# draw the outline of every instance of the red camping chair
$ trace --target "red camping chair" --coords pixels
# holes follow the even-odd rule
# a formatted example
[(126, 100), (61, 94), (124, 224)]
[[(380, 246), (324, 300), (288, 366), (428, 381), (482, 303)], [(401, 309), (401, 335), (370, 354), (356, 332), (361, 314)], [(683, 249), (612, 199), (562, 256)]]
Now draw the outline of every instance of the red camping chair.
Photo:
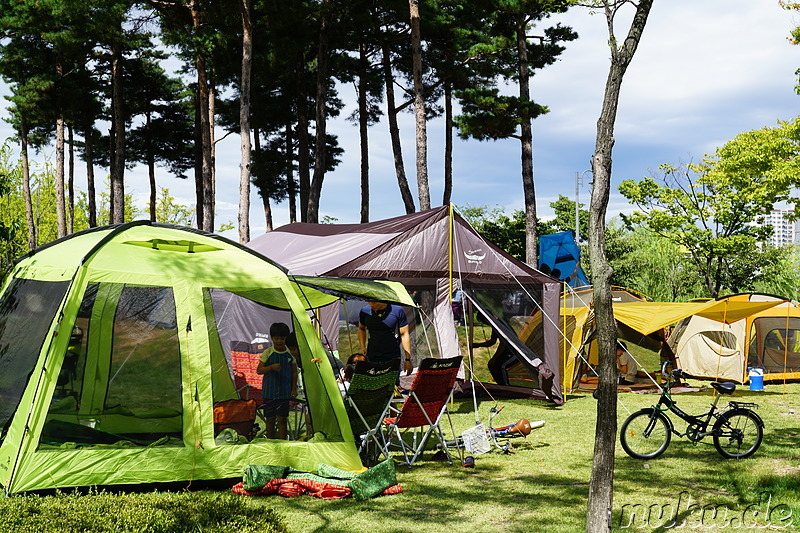
[[(447, 404), (452, 394), (456, 377), (462, 361), (462, 356), (444, 359), (428, 358), (421, 360), (417, 373), (397, 416), (384, 419), (386, 439), (390, 445), (399, 445), (404, 455), (404, 461), (400, 464), (407, 464), (410, 468), (423, 451), (430, 435), (435, 434), (450, 463), (452, 462), (440, 425), (440, 421), (447, 408)], [(403, 437), (410, 428), (414, 430), (412, 445), (408, 445)], [(419, 430), (426, 426), (426, 430), (419, 439)]]
[(233, 371), (234, 383), (241, 399), (254, 399), (259, 407), (263, 404), (262, 391), (262, 376), (256, 372), (261, 354), (266, 348), (266, 344), (253, 344), (237, 341), (231, 342), (231, 365)]

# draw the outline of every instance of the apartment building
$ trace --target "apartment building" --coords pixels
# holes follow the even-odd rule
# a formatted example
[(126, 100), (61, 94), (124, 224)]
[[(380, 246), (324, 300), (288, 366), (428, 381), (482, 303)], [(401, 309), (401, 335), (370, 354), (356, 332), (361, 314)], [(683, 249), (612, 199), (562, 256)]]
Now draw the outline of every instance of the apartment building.
[(765, 215), (760, 225), (771, 225), (774, 231), (771, 238), (767, 241), (770, 245), (778, 247), (790, 244), (798, 244), (800, 241), (798, 233), (799, 229), (798, 223), (787, 218), (795, 212), (792, 210), (784, 210), (776, 209)]

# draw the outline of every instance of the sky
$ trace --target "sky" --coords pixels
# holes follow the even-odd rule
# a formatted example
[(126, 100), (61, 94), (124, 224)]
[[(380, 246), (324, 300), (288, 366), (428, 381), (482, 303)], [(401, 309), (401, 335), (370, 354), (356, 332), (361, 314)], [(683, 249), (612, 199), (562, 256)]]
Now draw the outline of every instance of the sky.
[[(620, 181), (652, 175), (662, 163), (679, 164), (698, 160), (741, 132), (776, 125), (800, 115), (800, 97), (794, 92), (800, 60), (800, 46), (792, 46), (787, 40), (790, 30), (800, 24), (800, 15), (782, 10), (776, 0), (656, 0), (638, 49), (623, 81), (615, 133), (609, 218), (633, 209), (616, 189)], [(532, 33), (559, 22), (576, 30), (580, 38), (568, 44), (558, 63), (535, 73), (530, 86), (533, 100), (550, 108), (550, 112), (534, 121), (534, 176), (539, 216), (546, 219), (554, 214), (549, 204), (562, 195), (575, 199), (577, 174), (584, 177), (578, 200), (588, 205), (591, 158), (609, 63), (605, 18), (576, 7), (569, 12), (544, 21)], [(452, 201), (457, 206), (484, 206), (512, 211), (523, 207), (519, 140), (513, 139), (485, 142), (456, 140), (454, 148), (454, 179)], [(329, 133), (337, 135), (345, 153), (341, 164), (325, 177), (319, 214), (340, 223), (359, 223), (360, 203), (358, 132), (354, 124), (341, 119), (329, 123)], [(405, 214), (395, 176), (386, 120), (370, 129), (371, 221)], [(240, 148), (239, 136), (231, 135), (217, 145), (217, 224), (237, 221)], [(428, 168), (432, 206), (442, 205), (444, 121), (440, 118), (428, 122)], [(416, 198), (413, 114), (402, 114), (400, 125), (407, 177)], [(194, 206), (194, 182), (175, 179), (162, 169), (156, 179), (181, 203)], [(126, 173), (126, 189), (145, 207), (148, 191), (146, 168), (138, 167)], [(250, 224), (253, 238), (266, 231), (261, 199), (252, 192)], [(286, 202), (272, 206), (275, 227), (289, 222)], [(351, 87), (344, 86), (341, 94), (347, 105), (341, 116), (350, 115), (355, 99)], [(85, 190), (82, 171), (76, 168), (76, 186)], [(7, 124), (1, 123), (0, 139), (12, 135)], [(627, 27), (616, 30), (622, 39)], [(224, 234), (238, 239), (236, 230)]]

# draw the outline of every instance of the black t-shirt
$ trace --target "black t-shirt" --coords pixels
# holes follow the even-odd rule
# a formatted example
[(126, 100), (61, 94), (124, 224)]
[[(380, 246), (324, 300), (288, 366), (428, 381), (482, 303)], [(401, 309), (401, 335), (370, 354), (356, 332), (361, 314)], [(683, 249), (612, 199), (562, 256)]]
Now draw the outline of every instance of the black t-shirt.
[(358, 321), (368, 329), (367, 358), (372, 362), (388, 361), (401, 357), (401, 350), (398, 329), (408, 325), (406, 314), (400, 306), (388, 304), (385, 309), (375, 311), (368, 305), (361, 309)]

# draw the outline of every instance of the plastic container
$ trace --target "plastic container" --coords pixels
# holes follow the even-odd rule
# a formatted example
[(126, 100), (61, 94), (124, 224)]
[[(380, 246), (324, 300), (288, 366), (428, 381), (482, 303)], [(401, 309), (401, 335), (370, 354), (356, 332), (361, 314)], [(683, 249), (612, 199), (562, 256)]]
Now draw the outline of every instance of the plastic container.
[(763, 370), (758, 368), (749, 368), (749, 389), (753, 391), (760, 391), (764, 389), (763, 380)]
[(472, 455), (478, 455), (486, 453), (491, 450), (491, 445), (485, 428), (481, 423), (471, 428), (466, 430), (462, 433), (462, 437), (466, 451)]

